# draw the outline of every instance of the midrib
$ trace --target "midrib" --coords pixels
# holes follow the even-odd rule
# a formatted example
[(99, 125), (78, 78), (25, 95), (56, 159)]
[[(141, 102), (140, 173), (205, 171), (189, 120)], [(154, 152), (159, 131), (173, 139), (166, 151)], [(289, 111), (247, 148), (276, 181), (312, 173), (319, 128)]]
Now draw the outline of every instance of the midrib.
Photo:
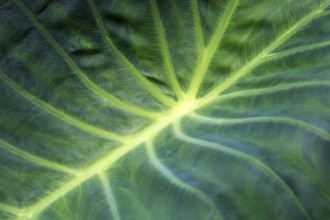
[(102, 158), (98, 160), (92, 165), (80, 171), (80, 174), (44, 198), (35, 204), (24, 210), (18, 214), (19, 219), (24, 218), (26, 219), (34, 217), (57, 200), (65, 195), (84, 182), (96, 175), (105, 171), (111, 167), (118, 160), (129, 152), (135, 149), (139, 146), (147, 141), (152, 139), (163, 130), (171, 124), (181, 119), (195, 110), (202, 107), (198, 102), (194, 100), (195, 101), (184, 102), (180, 102), (170, 110), (162, 115), (157, 121), (140, 132), (130, 137), (127, 137), (128, 141), (121, 146), (106, 155)]

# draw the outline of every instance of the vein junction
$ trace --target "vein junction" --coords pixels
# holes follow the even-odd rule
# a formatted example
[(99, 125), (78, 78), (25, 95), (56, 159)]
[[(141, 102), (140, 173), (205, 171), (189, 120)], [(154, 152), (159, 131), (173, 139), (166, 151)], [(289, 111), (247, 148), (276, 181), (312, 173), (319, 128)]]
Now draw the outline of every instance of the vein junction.
[(154, 124), (139, 132), (131, 137), (127, 137), (127, 142), (98, 160), (91, 166), (83, 170), (79, 170), (79, 174), (74, 178), (68, 182), (63, 184), (61, 187), (49, 194), (38, 202), (19, 213), (19, 216), (25, 219), (33, 218), (37, 216), (40, 212), (46, 208), (54, 202), (78, 186), (82, 183), (94, 176), (98, 174), (102, 175), (108, 168), (124, 155), (138, 147), (145, 142), (155, 137), (158, 133), (171, 124), (189, 114), (195, 110), (199, 106), (194, 102), (181, 102), (175, 107), (171, 110), (164, 114), (164, 116), (158, 119)]

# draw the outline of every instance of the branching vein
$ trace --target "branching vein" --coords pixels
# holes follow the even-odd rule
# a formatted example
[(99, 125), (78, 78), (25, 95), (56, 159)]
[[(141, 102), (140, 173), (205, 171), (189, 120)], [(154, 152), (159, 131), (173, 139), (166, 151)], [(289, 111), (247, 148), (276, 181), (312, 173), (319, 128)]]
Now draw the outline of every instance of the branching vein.
[[(130, 137), (127, 137), (128, 141), (112, 151), (102, 157), (98, 160), (94, 162), (94, 164), (80, 171), (80, 175), (63, 184), (62, 186), (50, 193), (48, 195), (41, 199), (33, 205), (25, 209), (26, 210), (24, 214), (29, 218), (33, 218), (60, 198), (64, 196), (72, 190), (77, 187), (82, 183), (101, 172), (104, 172), (112, 165), (118, 160), (129, 152), (135, 149), (147, 140), (151, 139), (170, 124), (179, 119), (193, 110), (193, 106), (188, 105), (184, 102), (182, 106), (178, 106), (175, 108), (163, 114), (162, 118), (143, 130)], [(182, 111), (178, 111), (179, 108)]]
[(247, 118), (229, 119), (223, 119), (204, 116), (195, 113), (190, 115), (192, 118), (205, 123), (223, 125), (237, 124), (250, 123), (266, 123), (270, 122), (275, 123), (281, 123), (290, 125), (298, 127), (304, 129), (317, 135), (327, 140), (330, 140), (330, 134), (325, 130), (316, 126), (303, 121), (286, 117), (273, 117), (267, 116), (251, 117)]
[(313, 50), (325, 47), (330, 46), (330, 40), (328, 41), (319, 42), (305, 45), (304, 45), (289, 49), (273, 53), (271, 53), (266, 57), (267, 61), (281, 58), (287, 56), (295, 54), (305, 52), (303, 51)]
[(0, 79), (2, 80), (19, 94), (28, 100), (35, 105), (39, 106), (42, 109), (58, 118), (63, 121), (71, 125), (88, 133), (114, 141), (124, 142), (125, 141), (124, 137), (105, 130), (93, 126), (79, 120), (59, 110), (38, 98), (33, 95), (21, 87), (0, 70)]
[(34, 26), (45, 39), (53, 48), (63, 59), (68, 65), (71, 69), (85, 85), (87, 88), (97, 95), (98, 95), (106, 100), (110, 103), (119, 108), (125, 111), (141, 116), (151, 118), (149, 117), (155, 118), (160, 115), (156, 114), (158, 113), (151, 112), (139, 107), (124, 102), (112, 95), (108, 92), (103, 89), (90, 80), (87, 76), (61, 46), (51, 35), (30, 10), (26, 6), (21, 0), (15, 0), (15, 2), (26, 15), (30, 20)]
[(175, 92), (179, 99), (183, 99), (184, 95), (178, 80), (175, 71), (172, 61), (171, 56), (166, 38), (164, 27), (162, 22), (161, 19), (157, 4), (154, 0), (149, 0), (150, 4), (155, 26), (158, 36), (160, 43), (162, 56), (163, 58), (166, 71), (170, 84), (174, 92)]
[(192, 4), (192, 8), (194, 20), (195, 31), (197, 34), (197, 39), (199, 51), (199, 53), (200, 55), (203, 51), (205, 46), (204, 41), (203, 31), (202, 26), (201, 18), (199, 13), (198, 0), (191, 0)]
[(243, 77), (248, 74), (256, 67), (265, 61), (268, 55), (296, 33), (303, 27), (305, 26), (316, 18), (323, 15), (322, 13), (326, 7), (330, 5), (330, 3), (323, 3), (317, 10), (313, 11), (294, 24), (281, 34), (270, 44), (256, 56), (242, 67), (234, 73), (226, 80), (222, 83), (217, 86), (213, 89), (206, 95), (202, 98), (205, 100), (213, 99), (215, 97), (219, 95), (233, 85), (239, 80)]
[(114, 220), (121, 220), (120, 214), (118, 208), (116, 200), (111, 187), (110, 183), (106, 174), (102, 172), (102, 173), (99, 174), (100, 179), (102, 183), (104, 190), (105, 193), (107, 198), (107, 201), (109, 205), (110, 210), (113, 216)]
[(219, 220), (223, 219), (221, 215), (215, 206), (212, 200), (203, 192), (202, 191), (187, 184), (182, 181), (174, 175), (173, 175), (171, 171), (162, 164), (157, 157), (156, 152), (155, 154), (154, 147), (152, 141), (153, 140), (148, 140), (146, 143), (147, 152), (150, 159), (155, 168), (161, 173), (170, 181), (176, 185), (194, 194), (200, 198), (203, 201), (213, 210), (216, 215), (218, 220)]
[(217, 150), (226, 154), (228, 154), (236, 157), (253, 164), (262, 171), (274, 179), (291, 198), (294, 203), (301, 212), (306, 218), (310, 220), (312, 219), (306, 210), (303, 205), (291, 189), (287, 185), (278, 174), (274, 171), (268, 166), (261, 161), (245, 153), (232, 148), (215, 143), (191, 137), (187, 135), (181, 130), (180, 123), (178, 122), (174, 124), (174, 130), (175, 134), (178, 138), (182, 140), (190, 143), (208, 148)]
[(79, 174), (79, 171), (54, 162), (42, 158), (29, 153), (16, 147), (1, 139), (0, 140), (0, 148), (2, 148), (18, 156), (34, 163), (41, 166), (49, 168), (55, 170), (65, 173), (73, 175), (75, 175), (75, 176)]
[(219, 102), (232, 99), (238, 98), (242, 98), (251, 96), (264, 95), (272, 93), (290, 90), (301, 88), (316, 87), (330, 87), (330, 81), (310, 81), (306, 82), (288, 83), (286, 84), (269, 87), (256, 89), (241, 90), (241, 91), (220, 95), (213, 100)]
[(16, 207), (1, 203), (0, 204), (0, 210), (1, 210), (14, 215), (17, 216), (18, 216), (24, 211)]
[(105, 25), (101, 16), (95, 4), (94, 0), (88, 0), (88, 2), (91, 8), (97, 24), (102, 36), (103, 40), (105, 43), (110, 53), (112, 53), (122, 64), (124, 66), (139, 80), (150, 93), (152, 95), (159, 101), (168, 106), (172, 106), (175, 102), (167, 96), (160, 92), (151, 82), (147, 80), (139, 70), (127, 59), (115, 45), (110, 37), (107, 32)]
[(232, 18), (232, 16), (235, 10), (239, 3), (239, 0), (231, 0), (226, 6), (225, 10), (222, 17), (219, 20), (218, 24), (214, 33), (210, 41), (207, 45), (202, 54), (200, 54), (201, 56), (197, 65), (195, 72), (193, 73), (193, 77), (189, 88), (188, 91), (188, 97), (193, 98), (195, 98), (198, 91), (205, 75), (208, 69), (210, 63), (221, 42), (225, 32)]

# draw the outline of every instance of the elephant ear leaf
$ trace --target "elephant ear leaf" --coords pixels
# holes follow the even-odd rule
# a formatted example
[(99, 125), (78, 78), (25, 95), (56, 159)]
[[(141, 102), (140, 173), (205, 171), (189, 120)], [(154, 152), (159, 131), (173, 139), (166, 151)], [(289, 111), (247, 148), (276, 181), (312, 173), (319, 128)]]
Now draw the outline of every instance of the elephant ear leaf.
[(173, 0), (169, 1), (153, 0), (56, 0), (1, 0), (0, 5), (0, 219), (7, 220), (189, 220), (326, 220), (330, 215), (330, 0), (244, 0)]

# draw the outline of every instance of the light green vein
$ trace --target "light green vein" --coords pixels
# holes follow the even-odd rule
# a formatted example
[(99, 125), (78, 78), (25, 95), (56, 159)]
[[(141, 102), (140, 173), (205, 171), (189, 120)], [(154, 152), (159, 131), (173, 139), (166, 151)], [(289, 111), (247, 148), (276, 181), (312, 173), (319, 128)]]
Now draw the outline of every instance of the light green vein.
[(239, 0), (230, 0), (227, 4), (224, 12), (218, 23), (215, 31), (210, 41), (202, 53), (196, 68), (195, 72), (193, 73), (193, 77), (187, 93), (190, 100), (191, 99), (195, 99), (196, 95), (199, 90), (200, 86), (207, 71), (210, 63), (221, 42), (225, 32), (232, 18), (232, 16), (239, 3)]
[(199, 0), (191, 0), (193, 16), (194, 20), (194, 25), (197, 36), (197, 40), (198, 44), (199, 53), (200, 55), (203, 51), (205, 46), (203, 33), (202, 24), (199, 12), (198, 1)]
[(287, 124), (301, 128), (313, 133), (327, 140), (330, 140), (330, 133), (323, 129), (310, 124), (299, 120), (286, 117), (273, 117), (267, 116), (251, 117), (247, 118), (231, 119), (223, 119), (204, 116), (199, 115), (195, 113), (193, 113), (190, 117), (201, 122), (212, 124), (225, 125), (235, 124), (248, 123), (266, 123), (270, 122), (275, 123), (282, 123)]
[(107, 32), (105, 25), (101, 16), (95, 4), (94, 0), (88, 0), (88, 2), (91, 8), (102, 37), (110, 53), (114, 55), (122, 64), (124, 66), (141, 82), (149, 93), (159, 101), (164, 104), (168, 106), (173, 106), (174, 102), (174, 101), (167, 96), (160, 92), (151, 82), (147, 80), (139, 70), (125, 57), (115, 45), (110, 37)]
[(89, 90), (103, 98), (118, 108), (130, 113), (149, 118), (156, 118), (160, 115), (158, 113), (152, 112), (124, 102), (109, 93), (100, 87), (90, 80), (87, 76), (61, 46), (50, 34), (46, 29), (39, 21), (35, 15), (31, 12), (21, 0), (15, 0), (15, 2), (19, 7), (26, 15), (30, 20), (34, 26), (45, 39), (53, 48), (63, 59), (68, 65), (71, 69), (85, 85)]
[(18, 216), (24, 211), (16, 207), (1, 203), (0, 204), (0, 210), (4, 211), (11, 214)]
[(328, 41), (326, 41), (304, 45), (289, 49), (273, 53), (271, 53), (266, 57), (267, 61), (268, 61), (280, 58), (291, 55), (304, 52), (305, 51), (318, 49), (324, 47), (330, 46), (330, 40)]
[(27, 219), (32, 218), (36, 218), (37, 215), (48, 207), (60, 198), (64, 196), (87, 180), (101, 172), (104, 172), (110, 167), (117, 161), (129, 152), (135, 149), (148, 140), (155, 136), (164, 129), (169, 126), (172, 122), (177, 120), (192, 111), (194, 106), (191, 105), (191, 103), (181, 103), (174, 108), (163, 114), (163, 116), (152, 124), (141, 131), (137, 133), (132, 136), (126, 137), (127, 141), (121, 145), (121, 146), (106, 154), (99, 159), (95, 161), (92, 165), (80, 171), (81, 173), (77, 177), (72, 179), (69, 181), (64, 183), (58, 188), (53, 191), (48, 193), (44, 198), (40, 198), (40, 200), (29, 207), (25, 209), (24, 215)]
[(121, 136), (105, 130), (93, 126), (74, 118), (71, 116), (59, 110), (36, 97), (17, 84), (13, 81), (5, 74), (0, 70), (0, 79), (8, 85), (20, 95), (27, 99), (28, 100), (35, 105), (39, 106), (42, 109), (58, 118), (67, 123), (71, 125), (88, 133), (114, 141), (125, 142), (125, 138)]
[(183, 92), (176, 76), (175, 70), (171, 59), (171, 55), (169, 49), (166, 37), (164, 28), (160, 15), (157, 4), (154, 0), (149, 0), (151, 8), (152, 15), (154, 20), (155, 27), (157, 32), (160, 43), (162, 56), (163, 58), (166, 71), (170, 84), (173, 90), (176, 94), (179, 99), (182, 100), (184, 96)]
[(316, 10), (311, 12), (294, 24), (281, 34), (271, 43), (269, 45), (250, 61), (243, 66), (234, 73), (232, 73), (230, 77), (222, 83), (217, 86), (213, 89), (206, 95), (202, 98), (205, 100), (209, 100), (214, 98), (233, 85), (239, 80), (246, 75), (250, 73), (253, 69), (266, 60), (265, 58), (273, 51), (281, 45), (288, 39), (294, 35), (299, 30), (306, 25), (316, 18), (322, 15), (323, 10), (330, 4), (329, 2), (323, 4)]
[[(25, 53), (22, 49), (17, 49), (17, 48), (11, 51), (16, 52), (12, 54), (14, 55), (17, 60), (23, 63), (27, 68), (34, 78), (41, 82), (48, 83), (49, 83), (48, 75), (44, 74), (43, 73), (44, 70), (42, 70), (38, 63), (30, 59), (29, 58), (29, 54)], [(85, 104), (79, 99), (73, 96), (72, 95), (69, 90), (65, 90), (63, 89), (59, 91), (58, 90), (55, 92), (61, 92), (68, 101), (70, 100), (71, 103), (78, 107), (78, 106), (83, 109), (86, 109), (86, 104)], [(50, 84), (49, 84), (47, 85), (52, 85)]]
[(197, 196), (209, 206), (213, 210), (216, 215), (218, 220), (219, 220), (223, 219), (221, 215), (215, 206), (212, 200), (203, 192), (198, 189), (191, 186), (185, 183), (178, 178), (169, 171), (159, 160), (154, 150), (154, 147), (152, 141), (154, 140), (148, 140), (146, 143), (147, 152), (150, 159), (155, 168), (160, 172), (170, 181), (176, 185), (196, 195)]
[(310, 82), (305, 82), (289, 83), (281, 85), (278, 85), (270, 87), (257, 89), (253, 89), (243, 90), (226, 94), (221, 95), (215, 98), (214, 101), (218, 101), (219, 102), (231, 99), (249, 97), (247, 96), (265, 95), (271, 93), (279, 92), (289, 90), (308, 87), (316, 87), (320, 86), (330, 87), (330, 81), (308, 81)]
[(245, 153), (226, 146), (221, 145), (216, 143), (207, 141), (200, 139), (195, 138), (188, 136), (181, 130), (179, 121), (174, 124), (174, 131), (176, 136), (183, 141), (185, 141), (193, 144), (202, 146), (208, 148), (217, 150), (222, 152), (236, 157), (249, 162), (253, 164), (258, 168), (278, 182), (279, 184), (288, 194), (297, 207), (306, 218), (307, 219), (312, 220), (312, 219), (298, 198), (294, 193), (276, 172), (275, 172), (268, 166), (261, 161)]
[(118, 208), (116, 200), (112, 191), (112, 189), (107, 176), (104, 172), (100, 172), (102, 173), (99, 173), (99, 176), (103, 186), (105, 194), (106, 194), (108, 204), (111, 212), (114, 219), (115, 220), (121, 220), (120, 214)]
[(2, 148), (18, 156), (36, 164), (41, 166), (45, 167), (65, 173), (70, 174), (76, 175), (75, 176), (79, 174), (79, 171), (75, 169), (67, 167), (63, 165), (47, 160), (29, 153), (16, 147), (1, 139), (0, 140), (0, 148)]

